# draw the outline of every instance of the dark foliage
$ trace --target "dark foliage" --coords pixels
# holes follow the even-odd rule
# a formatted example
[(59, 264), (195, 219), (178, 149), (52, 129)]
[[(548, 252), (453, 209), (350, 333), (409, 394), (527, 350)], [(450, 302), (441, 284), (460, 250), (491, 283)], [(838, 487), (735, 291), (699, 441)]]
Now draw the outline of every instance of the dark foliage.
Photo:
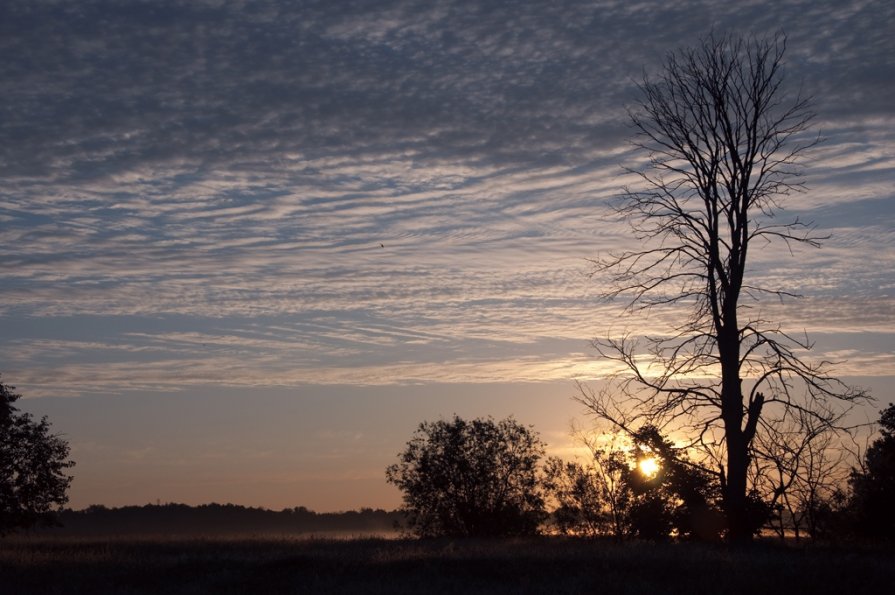
[[(720, 508), (721, 494), (718, 476), (692, 463), (682, 450), (675, 447), (654, 426), (645, 426), (632, 434), (634, 450), (609, 449), (593, 450), (593, 464), (586, 466), (550, 458), (545, 469), (545, 487), (558, 506), (551, 519), (562, 533), (588, 536), (611, 535), (617, 538), (632, 537), (657, 541), (669, 540), (673, 535), (680, 539), (712, 541), (719, 539), (724, 528), (724, 519)], [(652, 475), (645, 474), (637, 463), (643, 459), (656, 459), (658, 471)]]
[(490, 418), (467, 421), (455, 416), (452, 421), (425, 422), (421, 424), (403, 452), (399, 454), (399, 462), (388, 467), (386, 471), (387, 480), (402, 490), (410, 530), (418, 536), (499, 536), (534, 534), (543, 516), (543, 503), (537, 469), (545, 448), (534, 431), (510, 418), (497, 422)]
[(880, 417), (880, 437), (872, 443), (865, 454), (863, 470), (854, 470), (849, 481), (852, 492), (850, 507), (854, 525), (852, 530), (862, 537), (880, 540), (895, 541), (895, 404), (889, 404)]
[(658, 472), (653, 476), (648, 476), (636, 468), (627, 470), (626, 482), (634, 495), (631, 502), (630, 523), (632, 533), (638, 537), (652, 539), (666, 539), (672, 533), (683, 539), (715, 540), (719, 538), (724, 525), (720, 507), (721, 493), (717, 476), (691, 462), (681, 450), (677, 449), (652, 426), (646, 426), (634, 433), (635, 446), (634, 455), (637, 460), (647, 457), (655, 457), (658, 462)]
[(65, 471), (75, 464), (68, 459), (69, 447), (63, 439), (50, 433), (50, 424), (45, 417), (37, 421), (29, 414), (20, 412), (13, 404), (21, 396), (14, 392), (14, 387), (0, 383), (0, 535), (31, 527), (52, 525), (57, 522), (56, 514), (67, 501), (66, 493), (72, 479)]

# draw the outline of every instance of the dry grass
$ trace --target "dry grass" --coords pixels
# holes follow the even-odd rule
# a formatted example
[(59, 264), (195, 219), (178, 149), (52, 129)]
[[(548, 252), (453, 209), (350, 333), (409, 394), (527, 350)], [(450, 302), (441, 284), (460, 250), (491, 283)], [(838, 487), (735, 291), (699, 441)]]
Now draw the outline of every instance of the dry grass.
[(172, 593), (654, 593), (883, 593), (895, 583), (895, 558), (892, 551), (824, 548), (799, 549), (765, 545), (743, 550), (685, 544), (619, 544), (552, 538), (483, 541), (286, 538), (245, 537), (181, 538), (77, 538), (15, 537), (0, 541), (0, 572), (4, 593), (119, 593), (123, 594)]

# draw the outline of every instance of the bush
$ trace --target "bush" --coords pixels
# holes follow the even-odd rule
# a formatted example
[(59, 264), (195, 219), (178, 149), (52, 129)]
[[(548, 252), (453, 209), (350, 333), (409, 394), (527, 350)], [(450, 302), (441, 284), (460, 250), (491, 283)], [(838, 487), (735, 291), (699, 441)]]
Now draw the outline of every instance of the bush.
[(399, 462), (388, 467), (386, 471), (387, 481), (402, 489), (410, 531), (419, 536), (507, 536), (533, 534), (544, 517), (543, 508), (544, 504), (537, 473), (539, 460), (544, 455), (544, 445), (534, 431), (510, 418), (497, 422), (490, 418), (467, 421), (455, 416), (452, 421), (425, 422), (420, 425), (404, 451), (399, 454)]

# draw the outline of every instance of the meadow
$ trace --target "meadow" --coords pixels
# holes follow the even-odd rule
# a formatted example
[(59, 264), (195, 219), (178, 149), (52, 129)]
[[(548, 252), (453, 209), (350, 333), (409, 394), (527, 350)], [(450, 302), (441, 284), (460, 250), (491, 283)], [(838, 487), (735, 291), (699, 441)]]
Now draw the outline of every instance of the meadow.
[(419, 540), (396, 538), (328, 538), (300, 536), (127, 537), (66, 537), (35, 534), (0, 538), (0, 574), (4, 593), (28, 594), (111, 593), (129, 594), (262, 593), (646, 593), (766, 594), (771, 593), (886, 593), (895, 582), (895, 554), (892, 550), (830, 547), (790, 547), (764, 542), (745, 549), (684, 543), (619, 543), (552, 537), (492, 540)]

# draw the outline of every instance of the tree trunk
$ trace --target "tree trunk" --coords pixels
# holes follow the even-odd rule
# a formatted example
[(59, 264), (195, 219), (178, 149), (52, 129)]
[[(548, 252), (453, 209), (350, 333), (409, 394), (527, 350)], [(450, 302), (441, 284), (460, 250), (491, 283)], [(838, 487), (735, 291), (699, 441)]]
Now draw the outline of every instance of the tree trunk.
[(747, 484), (748, 452), (742, 436), (742, 431), (737, 431), (738, 436), (734, 437), (728, 434), (727, 446), (728, 450), (728, 473), (725, 492), (722, 497), (728, 526), (728, 540), (732, 543), (749, 543), (752, 539), (752, 530), (747, 511), (747, 502), (746, 498)]
[(747, 491), (747, 472), (749, 461), (749, 438), (743, 428), (743, 401), (739, 371), (739, 341), (736, 328), (735, 315), (728, 314), (728, 320), (718, 333), (718, 344), (722, 375), (722, 417), (725, 428), (727, 452), (727, 475), (722, 496), (728, 531), (728, 540), (732, 543), (746, 543), (752, 540), (752, 532), (748, 516), (746, 495)]

